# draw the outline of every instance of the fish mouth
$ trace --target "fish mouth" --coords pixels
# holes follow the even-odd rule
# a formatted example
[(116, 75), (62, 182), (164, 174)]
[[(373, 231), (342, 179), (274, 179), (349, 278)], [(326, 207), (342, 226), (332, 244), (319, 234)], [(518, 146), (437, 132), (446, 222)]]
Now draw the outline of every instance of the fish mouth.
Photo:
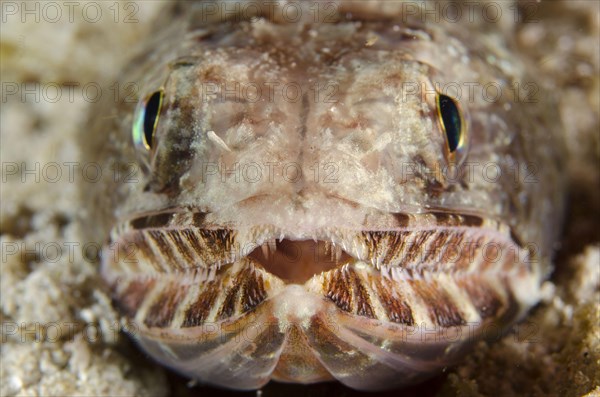
[[(183, 211), (165, 211), (141, 215), (120, 224), (112, 231), (108, 251), (117, 253), (105, 256), (112, 260), (104, 261), (104, 274), (109, 281), (119, 274), (154, 276), (182, 273), (189, 275), (205, 274), (208, 278), (244, 258), (285, 284), (303, 284), (316, 276), (340, 268), (345, 265), (360, 263), (371, 265), (376, 271), (387, 274), (402, 273), (409, 277), (442, 272), (457, 274), (488, 270), (490, 266), (496, 266), (503, 259), (509, 258), (515, 266), (525, 263), (529, 265), (537, 260), (535, 253), (524, 245), (507, 225), (495, 220), (477, 215), (442, 212), (432, 212), (420, 214), (389, 213), (388, 221), (381, 222), (384, 227), (360, 229), (322, 228), (302, 237), (268, 225), (260, 225), (244, 230), (206, 222), (207, 213)], [(512, 270), (509, 262), (501, 270)], [(477, 254), (486, 256), (482, 261)]]
[[(121, 224), (113, 232), (111, 254), (103, 258), (102, 273), (111, 287), (117, 304), (139, 331), (135, 336), (156, 359), (192, 377), (239, 389), (256, 388), (271, 379), (308, 383), (335, 378), (352, 387), (370, 389), (367, 377), (386, 372), (390, 382), (402, 372), (408, 377), (400, 383), (412, 383), (417, 377), (452, 363), (486, 326), (493, 323), (501, 330), (517, 319), (539, 299), (540, 274), (533, 253), (524, 246), (506, 224), (482, 217), (446, 213), (392, 214), (383, 228), (366, 230), (322, 229), (308, 239), (268, 226), (239, 230), (207, 224), (205, 215), (165, 213), (142, 216)], [(231, 370), (231, 360), (246, 360), (247, 365), (257, 365), (259, 351), (266, 365), (244, 381)], [(363, 359), (364, 376), (350, 373), (339, 364), (345, 359), (350, 366)], [(252, 338), (227, 339), (241, 330), (253, 329), (258, 323), (261, 331)], [(459, 330), (463, 336), (457, 340), (446, 341), (448, 330)], [(209, 368), (204, 364), (216, 357), (223, 363)], [(234, 357), (241, 349), (251, 349), (243, 359)]]
[[(480, 216), (435, 212), (420, 214), (390, 214), (393, 222), (378, 230), (352, 230), (329, 228), (316, 231), (310, 238), (301, 238), (268, 225), (239, 230), (207, 223), (205, 213), (165, 211), (140, 216), (118, 225), (111, 234), (111, 243), (106, 246), (101, 274), (113, 288), (117, 300), (127, 314), (140, 320), (143, 301), (136, 290), (140, 288), (171, 289), (211, 290), (223, 295), (236, 291), (236, 299), (222, 297), (211, 302), (231, 305), (225, 310), (211, 311), (208, 304), (197, 322), (230, 320), (225, 314), (239, 317), (269, 299), (274, 299), (288, 285), (298, 285), (308, 292), (324, 297), (335, 304), (340, 310), (363, 316), (368, 312), (374, 319), (386, 312), (386, 321), (397, 321), (399, 315), (384, 304), (362, 303), (362, 310), (354, 307), (361, 299), (356, 291), (362, 291), (373, 301), (391, 301), (410, 294), (422, 284), (429, 290), (435, 284), (436, 293), (421, 292), (420, 306), (436, 305), (435, 299), (449, 300), (439, 284), (458, 285), (449, 295), (457, 295), (457, 288), (466, 291), (458, 300), (467, 297), (474, 301), (472, 310), (485, 318), (495, 314), (489, 300), (506, 301), (507, 282), (516, 279), (539, 278), (539, 264), (534, 251), (524, 245), (506, 224)], [(261, 292), (252, 305), (241, 303), (244, 294), (257, 294), (231, 284), (245, 282), (238, 276), (242, 274), (260, 285)], [(437, 316), (433, 314), (427, 319), (439, 325), (459, 325), (468, 316), (448, 315)], [(171, 311), (186, 297), (158, 295), (172, 305)], [(524, 302), (532, 301), (524, 291), (508, 291)], [(149, 321), (145, 319), (146, 324), (164, 326), (165, 321)], [(468, 287), (472, 280), (477, 280), (478, 287)], [(402, 289), (394, 298), (388, 295)], [(387, 288), (395, 291), (382, 293)]]
[(251, 252), (248, 256), (271, 275), (280, 279), (287, 284), (303, 284), (316, 275), (333, 270), (356, 260), (340, 246), (330, 241), (316, 240), (306, 240), (274, 239), (263, 243)]

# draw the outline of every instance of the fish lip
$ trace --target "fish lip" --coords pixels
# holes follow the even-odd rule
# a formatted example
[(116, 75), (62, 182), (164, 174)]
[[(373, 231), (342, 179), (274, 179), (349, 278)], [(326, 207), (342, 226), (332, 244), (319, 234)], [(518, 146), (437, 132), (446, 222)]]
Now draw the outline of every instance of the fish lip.
[[(454, 272), (453, 267), (441, 268), (423, 260), (428, 251), (423, 249), (417, 257), (407, 260), (411, 250), (420, 250), (418, 236), (430, 233), (437, 239), (444, 233), (448, 236), (455, 234), (468, 234), (473, 241), (484, 238), (489, 242), (497, 244), (502, 250), (515, 250), (521, 257), (526, 250), (509, 227), (497, 221), (484, 221), (484, 225), (473, 226), (456, 224), (456, 220), (450, 222), (445, 218), (459, 215), (446, 213), (435, 217), (446, 219), (447, 226), (424, 224), (420, 227), (410, 226), (394, 229), (364, 230), (337, 230), (333, 228), (322, 230), (309, 239), (302, 239), (269, 226), (258, 227), (245, 234), (239, 232), (240, 247), (219, 254), (216, 260), (203, 263), (183, 263), (177, 268), (157, 270), (152, 274), (202, 271), (203, 270), (218, 272), (222, 268), (244, 259), (251, 259), (254, 265), (264, 270), (269, 276), (288, 284), (306, 284), (328, 272), (337, 270), (346, 265), (366, 265), (377, 271), (384, 277), (398, 277), (406, 279), (420, 278), (442, 271)], [(325, 266), (322, 272), (317, 271), (299, 281), (287, 281), (274, 272), (253, 254), (266, 245), (286, 242), (312, 242), (316, 244), (329, 244), (337, 248), (344, 259), (331, 266)], [(172, 239), (173, 235), (201, 232), (210, 233), (225, 233), (223, 238), (231, 237), (228, 233), (235, 233), (234, 229), (204, 229), (189, 225), (176, 225), (159, 219), (160, 223), (138, 229), (130, 227), (136, 220), (120, 224), (113, 231), (111, 241), (116, 242), (118, 248), (126, 247), (130, 244), (147, 243), (148, 235), (156, 234), (167, 240), (166, 234)], [(411, 242), (412, 246), (396, 259), (375, 243), (388, 239), (388, 243), (401, 234)], [(109, 280), (119, 276), (110, 270), (110, 261), (103, 260), (102, 273)], [(155, 261), (156, 247), (147, 250), (146, 260)], [(483, 269), (474, 267), (455, 273), (478, 271)], [(169, 258), (171, 262), (180, 262), (183, 258), (180, 254), (178, 258)], [(114, 255), (114, 246), (110, 246), (108, 256)], [(185, 257), (189, 258), (198, 252), (191, 252)], [(405, 216), (424, 216), (412, 214)], [(128, 275), (136, 277), (134, 273)]]
[[(303, 235), (299, 236), (292, 231), (282, 230), (269, 225), (260, 225), (241, 231), (230, 225), (205, 224), (207, 213), (194, 209), (169, 208), (165, 210), (139, 214), (117, 225), (111, 232), (110, 242), (125, 245), (131, 242), (135, 243), (146, 234), (158, 233), (171, 234), (178, 234), (202, 232), (207, 233), (223, 233), (223, 238), (235, 238), (237, 246), (222, 250), (215, 260), (181, 267), (187, 269), (221, 267), (249, 257), (254, 252), (269, 245), (274, 245), (286, 241), (323, 243), (336, 247), (347, 260), (329, 269), (333, 270), (346, 264), (364, 262), (385, 273), (395, 268), (404, 268), (409, 273), (419, 274), (419, 260), (413, 260), (409, 267), (402, 260), (394, 262), (388, 258), (391, 256), (378, 247), (374, 240), (393, 240), (389, 237), (395, 235), (416, 236), (422, 233), (443, 233), (450, 234), (460, 232), (469, 234), (474, 238), (484, 236), (504, 247), (514, 247), (518, 250), (522, 250), (524, 246), (509, 226), (502, 222), (475, 214), (453, 212), (446, 210), (432, 210), (422, 213), (393, 213), (389, 215), (402, 225), (387, 227), (356, 229), (324, 228), (316, 231), (309, 236)], [(418, 249), (418, 239), (413, 238), (412, 244)], [(256, 264), (264, 268), (264, 264), (259, 260)]]

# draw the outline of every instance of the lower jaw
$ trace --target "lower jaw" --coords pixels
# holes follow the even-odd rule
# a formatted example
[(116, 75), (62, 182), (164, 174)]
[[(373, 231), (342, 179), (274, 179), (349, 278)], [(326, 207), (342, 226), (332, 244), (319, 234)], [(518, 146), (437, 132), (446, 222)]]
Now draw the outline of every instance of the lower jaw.
[[(518, 278), (469, 275), (451, 278), (442, 274), (402, 279), (382, 274), (368, 265), (348, 264), (312, 278), (302, 285), (283, 283), (257, 266), (252, 272), (261, 276), (268, 290), (268, 297), (251, 309), (226, 318), (213, 317), (193, 326), (182, 327), (174, 321), (167, 326), (149, 326), (144, 316), (132, 316), (137, 332), (133, 335), (155, 359), (191, 378), (224, 387), (245, 390), (259, 388), (271, 379), (299, 383), (312, 383), (336, 379), (350, 387), (363, 390), (379, 390), (416, 383), (439, 372), (443, 367), (454, 364), (480, 339), (497, 339), (536, 300), (535, 293), (539, 282), (532, 273)], [(530, 302), (518, 301), (513, 294), (516, 289), (532, 291)], [(369, 302), (360, 302), (356, 278), (365, 289)], [(249, 264), (238, 264), (224, 271), (233, 274), (237, 268), (249, 268)], [(346, 287), (351, 294), (343, 294)]]
[(331, 380), (337, 380), (350, 387), (362, 390), (380, 390), (417, 383), (440, 372), (445, 367), (455, 364), (481, 339), (499, 339), (507, 326), (521, 315), (521, 308), (512, 301), (498, 317), (447, 327), (436, 326), (424, 322), (407, 325), (360, 317), (340, 310), (334, 303), (307, 291), (303, 286), (288, 285), (275, 298), (265, 301), (254, 310), (232, 320), (203, 324), (185, 331), (172, 329), (146, 328), (138, 323), (140, 333), (133, 335), (155, 359), (191, 378), (223, 387), (245, 390), (259, 388), (270, 380), (307, 384)]

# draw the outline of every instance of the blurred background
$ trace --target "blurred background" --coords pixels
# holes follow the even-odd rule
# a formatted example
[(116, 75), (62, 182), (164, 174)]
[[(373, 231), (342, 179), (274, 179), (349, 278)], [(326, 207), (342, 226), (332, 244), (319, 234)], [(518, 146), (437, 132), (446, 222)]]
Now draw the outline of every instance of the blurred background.
[[(2, 167), (0, 230), (2, 258), (0, 265), (0, 319), (2, 323), (2, 349), (0, 355), (0, 396), (33, 395), (243, 396), (348, 396), (363, 395), (335, 383), (302, 386), (271, 383), (258, 392), (236, 393), (195, 385), (152, 362), (119, 329), (119, 319), (95, 272), (98, 242), (81, 242), (80, 229), (94, 225), (82, 225), (77, 222), (79, 212), (87, 208), (79, 199), (77, 181), (82, 173), (92, 179), (95, 169), (82, 169), (77, 142), (85, 132), (95, 104), (101, 95), (122, 95), (116, 83), (120, 71), (138, 44), (154, 34), (152, 21), (166, 5), (163, 1), (121, 1), (27, 2), (1, 2), (0, 51), (2, 102), (0, 113), (0, 159)], [(502, 0), (502, 7), (516, 6), (522, 18), (501, 28), (516, 42), (516, 56), (527, 58), (539, 72), (539, 81), (557, 95), (568, 153), (569, 205), (564, 237), (558, 250), (555, 272), (544, 287), (544, 299), (526, 320), (494, 345), (481, 342), (461, 366), (448, 369), (425, 384), (410, 389), (378, 394), (416, 396), (571, 396), (600, 395), (600, 309), (599, 298), (600, 256), (600, 89), (599, 85), (600, 2), (596, 0), (531, 2)], [(475, 2), (479, 10), (491, 1)]]

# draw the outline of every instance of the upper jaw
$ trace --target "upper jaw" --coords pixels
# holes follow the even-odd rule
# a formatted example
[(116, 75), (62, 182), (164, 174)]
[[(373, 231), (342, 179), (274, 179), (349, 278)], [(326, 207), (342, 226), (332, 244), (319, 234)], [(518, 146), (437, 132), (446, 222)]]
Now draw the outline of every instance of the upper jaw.
[[(501, 255), (516, 255), (515, 260), (528, 255), (514, 238), (509, 226), (495, 220), (476, 215), (434, 211), (419, 214), (387, 213), (370, 226), (357, 229), (332, 226), (301, 232), (296, 229), (286, 230), (269, 224), (237, 229), (234, 225), (219, 225), (211, 221), (211, 214), (195, 211), (174, 210), (141, 215), (120, 224), (113, 230), (111, 238), (121, 249), (128, 244), (135, 243), (139, 257), (138, 266), (119, 266), (127, 272), (150, 273), (163, 273), (191, 272), (223, 266), (247, 258), (272, 275), (287, 283), (302, 284), (312, 277), (348, 264), (363, 263), (384, 274), (400, 270), (405, 274), (421, 274), (441, 271), (453, 273), (478, 271), (477, 257), (487, 245), (494, 244), (501, 248)], [(162, 262), (157, 266), (142, 266), (147, 262)], [(475, 245), (481, 246), (474, 251)]]

